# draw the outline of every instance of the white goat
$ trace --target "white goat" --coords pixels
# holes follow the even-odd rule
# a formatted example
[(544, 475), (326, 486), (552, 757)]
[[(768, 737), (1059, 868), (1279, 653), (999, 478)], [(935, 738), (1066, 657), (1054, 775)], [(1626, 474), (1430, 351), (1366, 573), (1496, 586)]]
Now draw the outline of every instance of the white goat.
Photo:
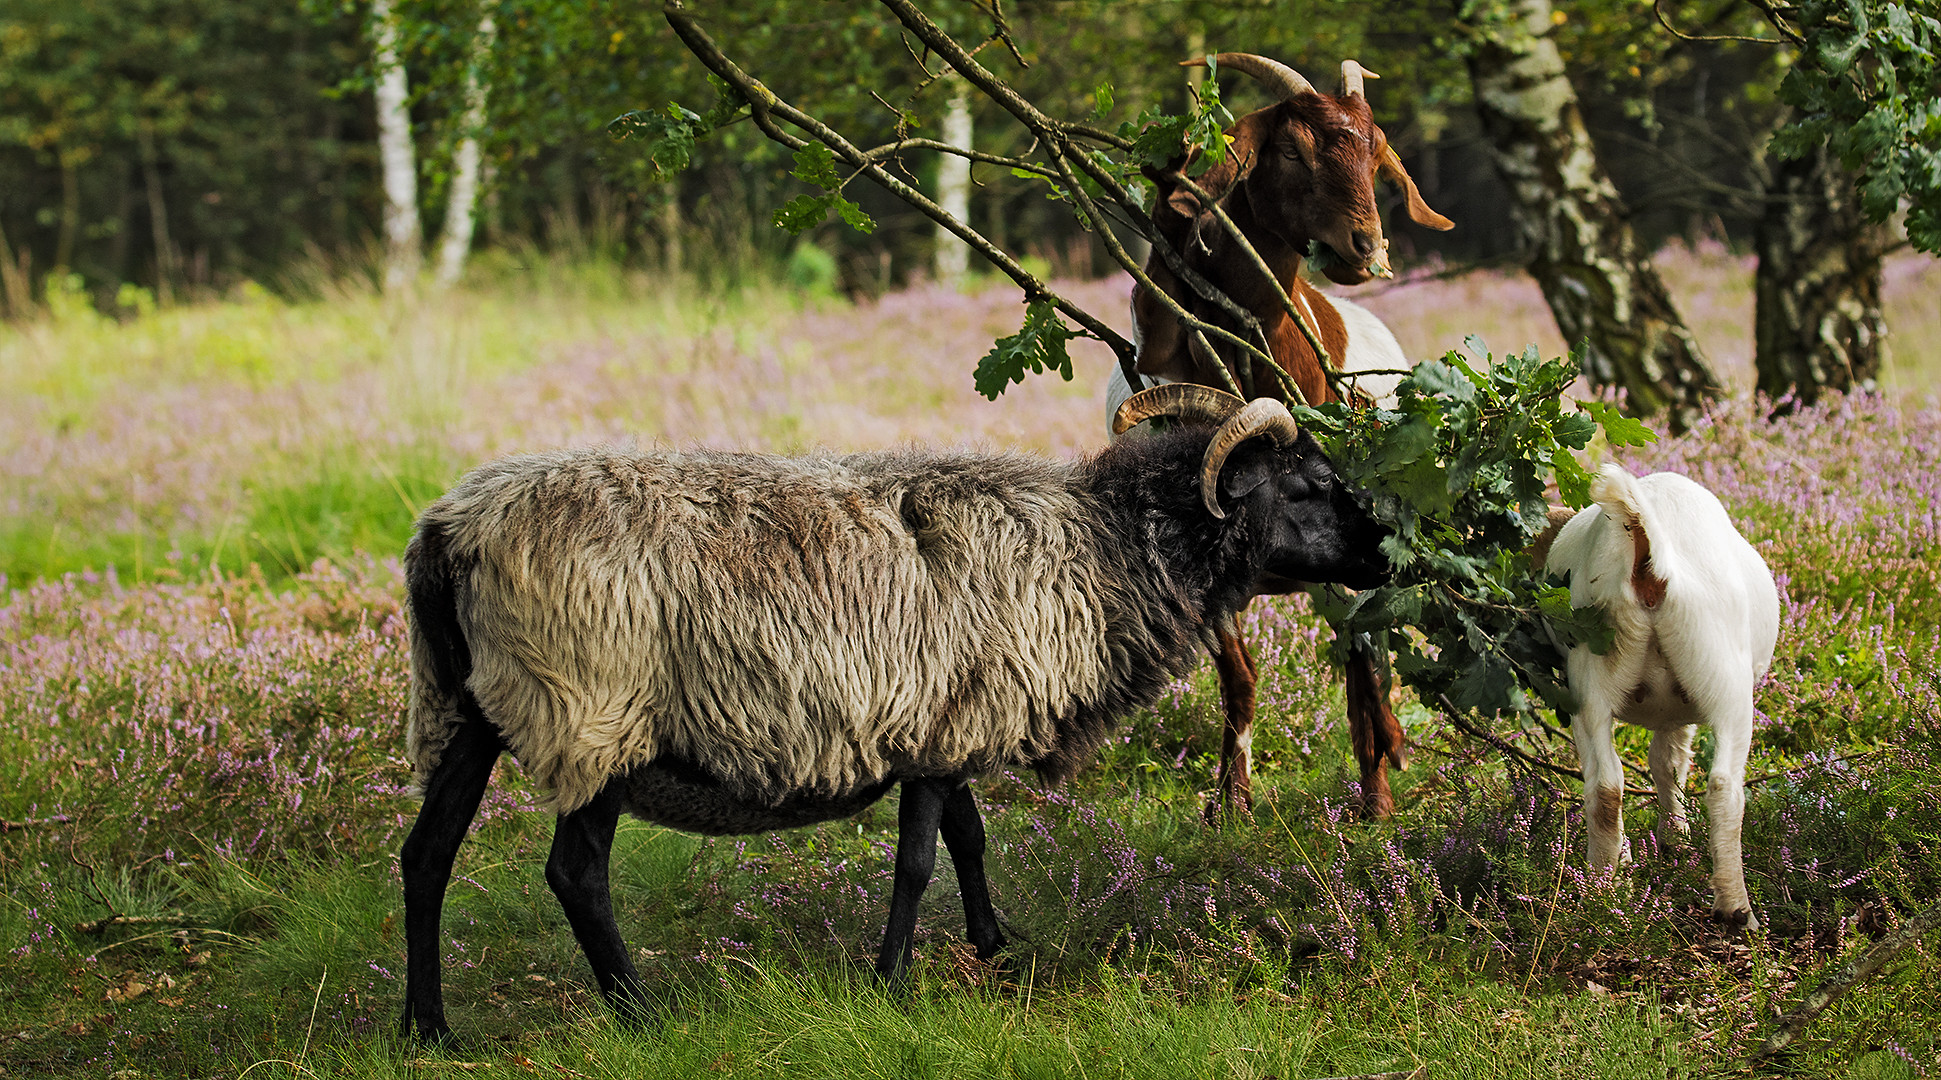
[(1592, 485), (1593, 503), (1568, 519), (1537, 563), (1552, 573), (1568, 574), (1572, 607), (1598, 606), (1616, 629), (1616, 642), (1604, 656), (1581, 644), (1568, 655), (1568, 682), (1581, 705), (1572, 727), (1583, 773), (1590, 865), (1603, 868), (1628, 858), (1621, 813), (1623, 777), (1611, 737), (1614, 718), (1652, 729), (1649, 764), (1660, 812), (1660, 833), (1689, 834), (1683, 785), (1692, 761), (1693, 725), (1710, 724), (1717, 740), (1706, 793), (1715, 913), (1726, 921), (1756, 926), (1744, 880), (1741, 844), (1744, 775), (1753, 723), (1753, 689), (1771, 663), (1779, 621), (1778, 591), (1764, 560), (1737, 531), (1715, 495), (1684, 476), (1664, 472), (1636, 478), (1616, 465), (1606, 464)]

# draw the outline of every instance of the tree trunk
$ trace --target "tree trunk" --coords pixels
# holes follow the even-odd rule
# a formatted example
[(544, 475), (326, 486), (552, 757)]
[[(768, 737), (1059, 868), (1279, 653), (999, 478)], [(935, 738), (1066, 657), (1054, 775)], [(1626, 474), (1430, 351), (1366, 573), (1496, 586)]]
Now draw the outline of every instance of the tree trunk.
[(64, 274), (70, 269), (80, 228), (80, 205), (78, 185), (78, 167), (73, 153), (63, 149), (58, 152), (62, 184), (62, 200), (58, 223), (54, 270), (55, 274)]
[(442, 287), (454, 284), (459, 280), (470, 248), (475, 226), (481, 156), (478, 134), (485, 126), (487, 90), (481, 71), (488, 59), (496, 36), (496, 25), (488, 9), (481, 17), (475, 38), (472, 59), (465, 76), (465, 110), (461, 122), (462, 134), (454, 153), (453, 172), (440, 248), (436, 280)]
[(1768, 163), (1767, 202), (1754, 239), (1758, 260), (1755, 281), (1755, 361), (1758, 389), (1775, 400), (1792, 391), (1799, 403), (1812, 404), (1823, 390), (1873, 389), (1882, 361), (1886, 329), (1880, 306), (1883, 254), (1895, 240), (1889, 227), (1868, 221), (1861, 209), (1853, 177), (1821, 147), (1808, 157)]
[(29, 253), (26, 247), (22, 249), (17, 259), (6, 238), (4, 229), (0, 229), (0, 295), (4, 296), (8, 313), (12, 318), (26, 319), (32, 308), (31, 284), (28, 273)]
[(156, 261), (156, 295), (158, 303), (164, 306), (172, 305), (172, 284), (176, 273), (174, 251), (169, 232), (166, 204), (159, 174), (158, 159), (151, 125), (144, 123), (137, 127), (137, 138)]
[(662, 266), (669, 273), (678, 273), (683, 269), (682, 218), (678, 177), (669, 181), (663, 191), (663, 197), (658, 209), (658, 224), (662, 245)]
[(1492, 158), (1512, 191), (1512, 211), (1532, 260), (1528, 269), (1538, 281), (1567, 342), (1588, 341), (1584, 372), (1593, 384), (1625, 388), (1631, 410), (1642, 415), (1667, 412), (1672, 431), (1686, 430), (1721, 388), (1628, 225), (1626, 211), (1596, 155), (1551, 32), (1554, 24), (1550, 0), (1469, 0), (1462, 17), (1474, 33), (1474, 47), (1467, 57), (1477, 110), (1492, 149)]
[(421, 230), (418, 216), (415, 154), (407, 105), (408, 93), (406, 75), (397, 47), (398, 30), (391, 0), (373, 0), (370, 29), (377, 79), (375, 94), (383, 184), (386, 196), (385, 227), (387, 245), (384, 284), (386, 291), (399, 291), (416, 279), (421, 263)]
[[(960, 222), (968, 223), (971, 170), (969, 159), (943, 154), (939, 160), (938, 202), (942, 209)], [(949, 106), (943, 121), (941, 141), (965, 149), (972, 148), (973, 131), (970, 104), (971, 87), (966, 79), (952, 78)], [(935, 255), (935, 273), (938, 281), (953, 286), (960, 282), (968, 270), (970, 249), (960, 238), (938, 225)]]
[(121, 286), (131, 278), (128, 272), (130, 230), (135, 204), (133, 176), (134, 164), (123, 155), (116, 154), (115, 160), (117, 168), (114, 228), (110, 240), (107, 261), (109, 277), (97, 285), (98, 295), (97, 306), (105, 311), (111, 311), (118, 306)]

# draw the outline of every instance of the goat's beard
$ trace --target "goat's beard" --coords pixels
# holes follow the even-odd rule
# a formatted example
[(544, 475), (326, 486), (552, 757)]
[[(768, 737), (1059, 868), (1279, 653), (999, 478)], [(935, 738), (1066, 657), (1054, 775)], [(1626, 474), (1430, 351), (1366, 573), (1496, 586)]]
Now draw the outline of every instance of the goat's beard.
[(1362, 284), (1374, 278), (1394, 276), (1380, 256), (1365, 267), (1358, 267), (1345, 258), (1331, 245), (1317, 240), (1310, 242), (1306, 257), (1310, 268), (1322, 274), (1334, 283), (1349, 286)]

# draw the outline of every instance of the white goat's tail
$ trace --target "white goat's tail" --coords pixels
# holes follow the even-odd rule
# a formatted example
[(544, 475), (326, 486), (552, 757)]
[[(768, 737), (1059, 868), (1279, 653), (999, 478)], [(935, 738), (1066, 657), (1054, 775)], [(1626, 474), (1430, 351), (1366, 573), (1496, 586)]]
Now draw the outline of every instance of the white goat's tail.
[(1673, 552), (1654, 549), (1653, 505), (1646, 499), (1637, 478), (1615, 463), (1607, 463), (1601, 468), (1590, 489), (1591, 496), (1613, 522), (1629, 533), (1632, 550), (1630, 585), (1635, 602), (1647, 609), (1656, 608), (1664, 599), (1668, 566), (1677, 558)]
[(1625, 469), (1614, 463), (1605, 463), (1591, 484), (1591, 499), (1616, 516), (1621, 521), (1636, 519), (1645, 509), (1637, 479)]

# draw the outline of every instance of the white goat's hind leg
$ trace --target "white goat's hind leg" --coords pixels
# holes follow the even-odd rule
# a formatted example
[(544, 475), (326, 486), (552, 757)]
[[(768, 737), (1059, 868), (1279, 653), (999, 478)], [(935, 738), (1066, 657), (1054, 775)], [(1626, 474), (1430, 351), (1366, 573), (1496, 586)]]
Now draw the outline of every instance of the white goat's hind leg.
[(1749, 691), (1714, 721), (1715, 752), (1707, 787), (1708, 825), (1713, 866), (1714, 911), (1720, 918), (1752, 928), (1758, 925), (1752, 912), (1744, 877), (1741, 836), (1744, 807), (1744, 779), (1752, 726), (1752, 705)]
[(1629, 861), (1623, 834), (1622, 809), (1623, 784), (1621, 766), (1612, 741), (1613, 716), (1610, 709), (1593, 700), (1587, 702), (1571, 725), (1584, 777), (1584, 815), (1588, 839), (1588, 862), (1594, 869)]
[(1695, 728), (1690, 725), (1655, 731), (1649, 749), (1649, 764), (1656, 799), (1660, 812), (1656, 831), (1660, 842), (1667, 844), (1677, 839), (1689, 838), (1689, 827), (1685, 784), (1692, 762), (1692, 747)]

